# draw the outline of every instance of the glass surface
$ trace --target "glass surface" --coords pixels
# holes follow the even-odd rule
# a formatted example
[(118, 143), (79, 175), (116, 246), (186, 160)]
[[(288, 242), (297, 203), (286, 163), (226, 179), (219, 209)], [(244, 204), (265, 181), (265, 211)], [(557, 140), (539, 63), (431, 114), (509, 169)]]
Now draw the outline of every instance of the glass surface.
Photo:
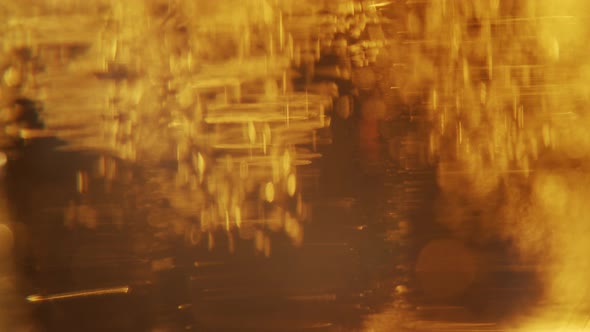
[(590, 90), (588, 50), (590, 1), (576, 0), (371, 1), (367, 0), (132, 0), (22, 0), (0, 2), (0, 285), (0, 331), (64, 332), (85, 331), (255, 331), (424, 331), (590, 331), (588, 295), (590, 234), (587, 173), (590, 151), (588, 129)]

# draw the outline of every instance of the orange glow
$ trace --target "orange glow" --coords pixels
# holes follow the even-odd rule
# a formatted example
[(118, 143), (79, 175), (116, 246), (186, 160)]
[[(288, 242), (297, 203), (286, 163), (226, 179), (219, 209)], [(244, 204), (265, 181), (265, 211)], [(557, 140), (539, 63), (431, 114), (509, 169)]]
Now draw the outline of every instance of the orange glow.
[[(321, 186), (312, 169), (328, 141), (341, 139), (351, 168), (351, 183), (365, 185), (363, 176), (379, 174), (374, 167), (393, 161), (399, 173), (426, 170), (436, 174), (436, 200), (431, 218), (445, 230), (445, 239), (430, 240), (416, 247), (416, 265), (409, 268), (421, 293), (438, 300), (459, 297), (481, 279), (483, 258), (471, 248), (507, 242), (516, 266), (528, 266), (541, 288), (533, 311), (524, 310), (505, 323), (517, 331), (586, 331), (590, 299), (590, 245), (586, 238), (590, 235), (590, 29), (588, 0), (423, 0), (393, 1), (359, 0), (87, 0), (13, 0), (0, 4), (0, 172), (5, 172), (33, 142), (55, 136), (67, 142), (54, 150), (100, 153), (91, 171), (74, 166), (67, 190), (55, 189), (55, 201), (71, 194), (56, 206), (38, 211), (14, 211), (14, 215), (55, 216), (68, 232), (83, 230), (102, 234), (109, 219), (121, 228), (129, 205), (145, 213), (141, 221), (154, 238), (171, 231), (190, 246), (190, 252), (222, 250), (235, 255), (247, 240), (259, 256), (271, 258), (284, 248), (273, 241), (283, 235), (291, 246), (305, 248), (311, 213), (322, 209), (306, 202), (308, 188)], [(380, 313), (369, 316), (363, 326), (367, 331), (388, 331), (406, 315), (407, 298), (416, 291), (406, 280), (389, 284), (393, 303)], [(10, 256), (20, 235), (5, 204), (14, 198), (0, 196), (0, 259)], [(127, 286), (26, 297), (32, 303), (130, 292)], [(411, 237), (411, 222), (390, 219), (378, 238), (396, 246)], [(501, 329), (501, 323), (429, 324), (419, 321), (413, 326), (419, 329)], [(45, 127), (28, 124), (22, 99), (34, 99), (44, 109), (38, 113)], [(96, 189), (122, 195), (115, 208), (94, 202)], [(358, 203), (341, 204), (341, 208), (362, 210), (362, 204), (389, 202), (390, 197), (362, 197)], [(362, 220), (340, 233), (371, 233), (375, 220)], [(151, 273), (176, 268), (171, 258), (146, 263)], [(146, 182), (126, 187), (133, 175), (125, 171), (128, 164), (138, 168)], [(320, 65), (328, 49), (339, 61)], [(19, 193), (34, 201), (39, 193)], [(306, 295), (295, 301), (316, 300)], [(391, 123), (404, 122), (400, 130)], [(30, 55), (19, 55), (25, 48)]]

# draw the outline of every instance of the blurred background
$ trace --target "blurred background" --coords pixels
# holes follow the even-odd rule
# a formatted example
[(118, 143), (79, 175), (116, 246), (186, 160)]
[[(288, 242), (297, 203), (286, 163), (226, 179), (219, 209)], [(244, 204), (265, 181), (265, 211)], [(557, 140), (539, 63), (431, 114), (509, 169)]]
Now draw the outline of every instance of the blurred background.
[(590, 270), (589, 219), (590, 113), (589, 2), (582, 0), (312, 0), (128, 0), (19, 0), (0, 3), (0, 331), (60, 332), (87, 331), (171, 332), (180, 331), (520, 331), (590, 331)]

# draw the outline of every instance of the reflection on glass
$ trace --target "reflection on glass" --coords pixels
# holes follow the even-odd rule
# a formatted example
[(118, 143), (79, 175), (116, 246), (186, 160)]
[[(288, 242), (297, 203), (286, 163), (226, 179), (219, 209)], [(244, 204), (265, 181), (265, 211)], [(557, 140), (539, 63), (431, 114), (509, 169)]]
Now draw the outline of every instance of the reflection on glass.
[[(79, 316), (74, 309), (102, 307), (107, 317), (122, 308), (135, 308), (119, 322), (130, 330), (168, 329), (235, 330), (331, 329), (378, 331), (495, 330), (542, 331), (587, 329), (587, 222), (588, 84), (586, 0), (380, 1), (358, 0), (311, 1), (271, 0), (167, 1), (17, 1), (0, 5), (0, 182), (0, 294), (15, 310), (0, 309), (0, 331), (43, 325), (46, 329), (70, 331), (60, 315)], [(95, 305), (104, 300), (114, 305)]]

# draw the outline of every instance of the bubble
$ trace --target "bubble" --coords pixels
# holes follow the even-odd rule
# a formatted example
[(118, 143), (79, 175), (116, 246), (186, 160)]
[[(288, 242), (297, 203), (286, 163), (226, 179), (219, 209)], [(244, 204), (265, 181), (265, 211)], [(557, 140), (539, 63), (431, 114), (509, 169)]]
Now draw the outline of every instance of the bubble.
[(395, 287), (395, 292), (399, 295), (403, 295), (408, 293), (409, 291), (408, 287), (404, 285), (399, 285)]
[(248, 137), (251, 144), (252, 142), (252, 144), (256, 142), (256, 129), (253, 122), (249, 122), (248, 125), (247, 131), (248, 133)]
[(289, 195), (289, 196), (293, 197), (295, 195), (296, 191), (296, 186), (297, 186), (296, 182), (296, 178), (294, 174), (290, 174), (287, 179), (287, 191)]
[(14, 238), (12, 230), (7, 226), (3, 224), (0, 224), (0, 258), (2, 258), (6, 257), (11, 253), (14, 243)]
[(209, 232), (208, 235), (208, 250), (211, 251), (214, 249), (215, 245), (215, 241), (214, 234), (211, 232)]
[(264, 190), (265, 196), (265, 200), (270, 203), (274, 201), (275, 195), (275, 191), (274, 186), (272, 182), (268, 182), (265, 186)]
[(560, 56), (560, 45), (559, 41), (555, 38), (552, 38), (545, 42), (547, 43), (546, 47), (548, 55), (551, 60), (555, 61), (559, 60)]
[(269, 237), (267, 235), (264, 239), (264, 254), (266, 258), (270, 257), (271, 253), (271, 241)]
[(242, 214), (241, 209), (240, 207), (236, 205), (233, 209), (233, 215), (235, 224), (238, 228), (241, 226), (242, 220)]
[(339, 117), (343, 119), (347, 119), (350, 117), (351, 113), (351, 104), (350, 97), (348, 96), (343, 96), (337, 99), (335, 109), (336, 109), (336, 113)]
[(475, 281), (477, 272), (476, 259), (472, 251), (467, 248), (462, 244), (456, 241), (448, 239), (430, 241), (420, 252), (416, 266), (416, 275), (419, 283), (424, 293), (431, 297), (441, 299), (451, 298), (462, 293)]
[(6, 70), (3, 76), (4, 83), (9, 87), (14, 87), (22, 83), (22, 75), (20, 71), (16, 68), (15, 67), (11, 67), (7, 70)]
[(284, 153), (282, 161), (283, 171), (286, 173), (288, 173), (291, 167), (292, 159), (290, 154), (288, 150)]
[(5, 153), (1, 152), (0, 153), (0, 168), (4, 167), (6, 164), (8, 160), (7, 155)]
[(257, 230), (255, 234), (254, 242), (256, 251), (261, 252), (264, 250), (264, 234), (262, 231), (258, 230)]
[(196, 245), (200, 243), (202, 238), (203, 234), (199, 226), (195, 224), (191, 226), (189, 234), (189, 240), (192, 245)]

